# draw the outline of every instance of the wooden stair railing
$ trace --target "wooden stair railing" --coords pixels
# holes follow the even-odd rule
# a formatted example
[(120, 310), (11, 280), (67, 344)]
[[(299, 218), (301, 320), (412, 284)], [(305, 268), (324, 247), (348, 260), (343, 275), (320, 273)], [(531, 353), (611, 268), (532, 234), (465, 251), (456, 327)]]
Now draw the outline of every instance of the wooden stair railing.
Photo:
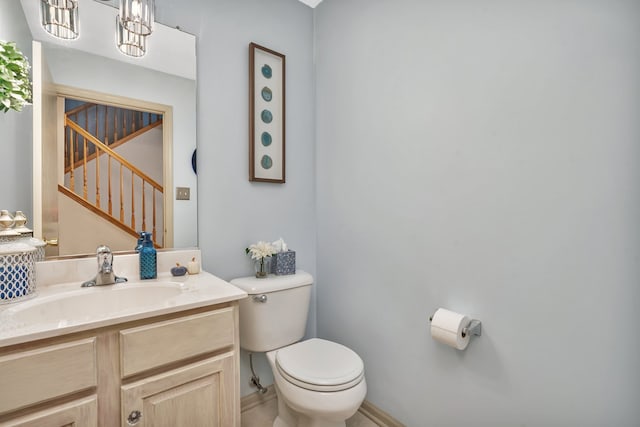
[[(162, 125), (163, 121), (161, 114), (127, 109), (92, 103), (85, 103), (65, 113), (65, 121), (69, 119), (111, 148), (115, 148), (158, 126)], [(65, 156), (65, 173), (69, 173), (70, 169), (80, 167), (85, 153), (76, 152), (76, 163), (72, 165), (68, 163), (68, 156)], [(65, 150), (71, 149), (70, 139), (71, 135), (65, 127)], [(96, 155), (90, 151), (87, 155), (90, 162)]]
[[(163, 187), (158, 183), (88, 132), (72, 120), (67, 118), (64, 125), (70, 134), (70, 149), (67, 153), (69, 164), (77, 164), (76, 152), (88, 153), (91, 145), (94, 155), (91, 159), (85, 155), (80, 161), (80, 166), (82, 170), (82, 194), (76, 191), (76, 168), (70, 168), (68, 190), (86, 203), (92, 205), (100, 212), (127, 227), (136, 235), (136, 222), (141, 223), (141, 230), (147, 230), (147, 190), (151, 193), (152, 201), (151, 221), (152, 225), (152, 239), (158, 246), (163, 247), (163, 242), (157, 232), (157, 221), (156, 202), (162, 201)], [(107, 209), (101, 208), (100, 167), (100, 156), (107, 156)], [(95, 167), (95, 202), (90, 201), (88, 183), (88, 163), (93, 160)], [(119, 176), (115, 178), (119, 186), (118, 215), (114, 215), (112, 166), (119, 170)], [(131, 181), (131, 191), (130, 206), (125, 198), (125, 170)], [(141, 214), (136, 213), (136, 181), (140, 181)], [(130, 217), (125, 219), (125, 211), (130, 207)]]

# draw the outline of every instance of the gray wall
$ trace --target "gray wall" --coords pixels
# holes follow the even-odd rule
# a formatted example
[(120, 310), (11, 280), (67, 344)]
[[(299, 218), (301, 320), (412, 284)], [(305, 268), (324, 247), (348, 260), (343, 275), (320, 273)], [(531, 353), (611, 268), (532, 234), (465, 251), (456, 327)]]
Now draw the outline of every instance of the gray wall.
[[(640, 240), (637, 235), (640, 206), (640, 3), (632, 0), (555, 1), (408, 1), (326, 0), (316, 9), (317, 67), (317, 97), (318, 335), (349, 345), (363, 357), (367, 371), (368, 399), (410, 426), (632, 426), (640, 420), (640, 336), (635, 329), (640, 298)], [(462, 353), (430, 339), (427, 319), (439, 306), (466, 313), (483, 320), (483, 334)]]
[[(198, 213), (199, 245), (202, 251), (204, 268), (225, 279), (253, 274), (253, 267), (243, 249), (257, 240), (275, 240), (282, 237), (297, 254), (297, 266), (315, 275), (315, 162), (314, 149), (313, 10), (294, 0), (229, 0), (177, 2), (157, 0), (157, 20), (171, 26), (179, 25), (183, 29), (197, 36), (198, 83)], [(286, 134), (286, 184), (250, 183), (248, 179), (248, 46), (252, 41), (286, 55), (286, 105), (287, 111)], [(248, 366), (246, 356), (243, 352), (241, 371), (242, 395), (256, 391), (248, 387)], [(270, 371), (263, 356), (257, 362), (260, 377), (268, 384), (272, 382)], [(308, 334), (315, 335), (315, 310), (311, 311)]]
[[(29, 104), (20, 113), (12, 110), (6, 113), (0, 113), (0, 151), (4, 160), (0, 170), (0, 182), (3, 183), (0, 192), (0, 209), (5, 209), (13, 213), (17, 210), (22, 210), (30, 221), (27, 225), (31, 224), (32, 204), (31, 196), (32, 177), (32, 108)], [(31, 65), (32, 57), (31, 36), (20, 3), (14, 0), (0, 0), (0, 40), (16, 42), (18, 48), (28, 59)]]

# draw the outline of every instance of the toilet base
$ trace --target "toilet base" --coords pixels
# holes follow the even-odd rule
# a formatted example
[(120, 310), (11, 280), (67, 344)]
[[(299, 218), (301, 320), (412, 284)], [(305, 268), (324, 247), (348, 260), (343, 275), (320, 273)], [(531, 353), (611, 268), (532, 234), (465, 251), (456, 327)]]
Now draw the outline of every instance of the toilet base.
[(286, 424), (281, 420), (279, 415), (274, 422), (273, 427), (346, 427), (346, 423), (344, 422), (339, 423), (331, 422), (326, 423), (322, 420), (309, 420), (301, 421), (296, 425), (292, 425)]
[(280, 373), (276, 365), (276, 351), (266, 352), (267, 359), (272, 369), (278, 404), (278, 415), (272, 426), (277, 427), (346, 427), (346, 420), (355, 414), (364, 400), (367, 388), (364, 376), (359, 383), (352, 387), (344, 390), (332, 392), (325, 392), (311, 391), (297, 386), (287, 381)]
[(273, 427), (346, 427), (346, 423), (345, 420), (338, 421), (319, 418), (312, 418), (295, 410), (285, 403), (285, 401), (276, 383), (274, 385), (276, 391), (278, 406), (278, 415), (274, 421)]

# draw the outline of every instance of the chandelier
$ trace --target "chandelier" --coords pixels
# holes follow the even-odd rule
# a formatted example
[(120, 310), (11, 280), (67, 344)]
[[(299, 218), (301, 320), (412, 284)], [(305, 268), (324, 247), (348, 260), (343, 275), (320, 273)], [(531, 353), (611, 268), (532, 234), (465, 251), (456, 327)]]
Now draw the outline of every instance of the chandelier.
[(78, 23), (78, 4), (77, 0), (41, 0), (40, 4), (41, 16), (41, 22), (43, 27), (48, 33), (57, 38), (69, 40), (75, 39), (79, 36)]
[[(143, 57), (147, 50), (147, 37), (152, 34), (154, 22), (154, 0), (119, 0), (119, 12), (116, 19), (115, 38), (117, 47), (123, 54), (133, 57)], [(43, 28), (50, 34), (56, 38), (71, 40), (79, 37), (78, 18), (78, 0), (41, 0), (41, 20)]]

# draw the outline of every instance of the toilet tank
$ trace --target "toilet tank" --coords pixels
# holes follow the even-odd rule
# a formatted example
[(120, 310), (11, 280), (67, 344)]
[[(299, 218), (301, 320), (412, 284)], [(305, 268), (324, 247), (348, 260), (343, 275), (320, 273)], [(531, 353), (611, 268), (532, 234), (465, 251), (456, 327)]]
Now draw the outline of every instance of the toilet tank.
[(239, 315), (240, 347), (248, 351), (257, 352), (265, 352), (289, 345), (302, 339), (305, 333), (313, 276), (303, 271), (297, 269), (296, 274), (279, 276), (270, 275), (266, 278), (246, 277), (234, 279), (230, 282), (249, 294), (247, 298), (239, 301)]

